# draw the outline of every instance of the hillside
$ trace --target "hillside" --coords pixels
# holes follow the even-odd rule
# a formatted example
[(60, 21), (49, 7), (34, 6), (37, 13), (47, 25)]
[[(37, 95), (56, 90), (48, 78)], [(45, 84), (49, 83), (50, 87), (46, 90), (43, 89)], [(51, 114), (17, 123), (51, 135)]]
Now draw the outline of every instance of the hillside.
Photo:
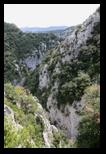
[[(70, 27), (66, 30), (43, 33), (25, 33), (23, 32), (13, 24), (4, 23), (4, 64), (5, 100), (4, 112), (5, 116), (5, 132), (7, 133), (5, 139), (5, 148), (12, 147), (26, 147), (55, 148), (100, 148), (100, 8), (99, 8), (80, 25)], [(14, 131), (14, 135), (16, 138), (16, 142), (9, 145), (9, 140), (11, 140), (12, 128)], [(9, 127), (8, 123), (12, 123)], [(11, 115), (9, 119), (7, 118)], [(26, 138), (24, 142), (24, 137)]]
[(37, 67), (38, 67), (42, 60), (44, 56), (59, 44), (62, 40), (62, 39), (55, 34), (50, 32), (50, 33), (28, 33), (24, 33), (18, 28), (14, 25), (12, 24), (4, 23), (4, 82), (10, 82), (14, 85), (22, 85), (23, 87), (25, 80), (25, 78), (29, 72), (33, 70)]
[(76, 26), (73, 26), (69, 27), (63, 30), (57, 30), (53, 32), (58, 35), (60, 37), (64, 39), (72, 34), (73, 31), (75, 30)]
[(37, 72), (31, 74), (32, 78), (29, 77), (28, 82), (26, 79), (26, 87), (29, 87), (29, 80), (30, 82), (30, 89), (32, 93), (38, 97), (44, 108), (48, 111), (51, 122), (61, 129), (63, 129), (69, 138), (74, 138), (77, 134), (77, 127), (82, 118), (76, 113), (81, 111), (85, 101), (81, 98), (84, 94), (84, 90), (88, 87), (92, 86), (94, 84), (100, 84), (100, 28), (100, 19), (99, 8), (95, 13), (88, 18), (82, 25), (77, 26), (74, 32), (68, 37), (54, 50), (46, 55), (42, 62), (40, 66), (36, 71)]
[(47, 117), (48, 117), (46, 113), (43, 109), (41, 105), (39, 104), (39, 100), (30, 93), (30, 91), (19, 86), (14, 87), (10, 84), (5, 84), (4, 87), (5, 94), (4, 95), (4, 113), (5, 117), (4, 122), (4, 148), (64, 148), (68, 147), (67, 148), (72, 146), (72, 143), (67, 139), (65, 134), (60, 130), (58, 129), (53, 125), (51, 125)]

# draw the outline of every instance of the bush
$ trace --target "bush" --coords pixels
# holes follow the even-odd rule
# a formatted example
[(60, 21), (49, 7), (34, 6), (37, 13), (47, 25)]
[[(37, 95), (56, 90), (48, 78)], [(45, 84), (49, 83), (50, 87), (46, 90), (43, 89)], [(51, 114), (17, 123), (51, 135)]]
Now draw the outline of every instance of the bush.
[(78, 134), (76, 140), (76, 144), (77, 148), (99, 148), (100, 146), (100, 86), (95, 84), (96, 85), (93, 85), (85, 90), (85, 93), (83, 97), (85, 101), (85, 105), (86, 105), (83, 112), (83, 116), (82, 120), (79, 124), (78, 129)]
[(80, 100), (84, 92), (85, 88), (89, 86), (90, 84), (90, 80), (89, 75), (84, 73), (81, 71), (79, 71), (78, 74), (78, 76), (74, 78), (73, 79), (73, 80), (69, 82), (65, 82), (65, 84), (63, 84), (59, 90), (58, 94), (57, 95), (57, 99), (59, 104), (62, 104), (67, 102), (71, 104), (74, 102), (72, 101), (76, 101), (74, 100), (78, 101)]

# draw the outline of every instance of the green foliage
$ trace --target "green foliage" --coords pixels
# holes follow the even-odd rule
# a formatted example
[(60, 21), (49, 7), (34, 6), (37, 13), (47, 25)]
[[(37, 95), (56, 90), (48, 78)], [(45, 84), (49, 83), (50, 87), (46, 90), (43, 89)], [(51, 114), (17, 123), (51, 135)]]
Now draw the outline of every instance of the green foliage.
[(76, 139), (76, 143), (75, 143), (77, 148), (99, 148), (100, 146), (100, 126), (98, 122), (99, 119), (100, 121), (99, 113), (100, 115), (100, 86), (95, 84), (96, 85), (93, 85), (85, 90), (84, 98), (86, 106), (84, 109), (83, 119), (82, 120), (79, 124), (78, 130), (78, 134)]
[(4, 124), (4, 148), (18, 148), (19, 144), (20, 146), (21, 144), (22, 148), (34, 148), (35, 146), (35, 144), (30, 142), (31, 140), (29, 130), (23, 127), (24, 128), (20, 128), (16, 129), (15, 125), (12, 121), (11, 117), (9, 118), (10, 117), (5, 117)]
[[(39, 115), (39, 114), (43, 114), (36, 108), (38, 107), (31, 106), (31, 103), (35, 103), (35, 104), (37, 103), (32, 101), (34, 100), (30, 98), (32, 97), (30, 93), (31, 92), (25, 91), (27, 90), (22, 87), (18, 86), (14, 87), (10, 84), (5, 84), (5, 92), (4, 103), (6, 104), (13, 110), (14, 114), (15, 122), (19, 124), (20, 124), (21, 128), (16, 129), (15, 123), (13, 123), (12, 119), (8, 117), (5, 117), (4, 126), (5, 124), (4, 131), (4, 141), (5, 139), (4, 146), (6, 148), (16, 148), (21, 145), (22, 148), (42, 148), (44, 142), (42, 134), (45, 129), (45, 125), (42, 119)], [(71, 147), (72, 143), (66, 138), (65, 134), (61, 131), (58, 131), (60, 132), (54, 134), (52, 137), (52, 145), (56, 148), (67, 147)], [(19, 94), (23, 95), (23, 101), (20, 108), (19, 109), (15, 103), (14, 105), (14, 95), (10, 95), (15, 91), (18, 95)], [(33, 109), (35, 108), (36, 110), (32, 112), (32, 107)], [(38, 114), (35, 119), (35, 113)], [(27, 99), (27, 95), (31, 97), (29, 97)], [(13, 141), (12, 138), (15, 138)], [(28, 106), (29, 104), (29, 108)], [(24, 108), (25, 106), (25, 110)], [(31, 99), (28, 99), (29, 98)], [(17, 100), (18, 102), (18, 99)], [(30, 102), (27, 102), (28, 101)], [(26, 104), (28, 105), (25, 105)]]
[[(21, 78), (18, 71), (15, 71), (15, 64), (13, 61), (15, 60), (20, 67), (19, 68), (23, 76), (27, 76), (26, 67), (22, 64), (20, 64), (20, 59), (23, 60), (27, 57), (30, 56), (37, 56), (39, 60), (40, 53), (39, 55), (39, 50), (41, 52), (43, 52), (44, 53), (49, 51), (54, 48), (58, 44), (57, 41), (61, 41), (57, 36), (56, 34), (52, 33), (24, 33), (13, 24), (4, 23), (4, 83), (11, 82), (15, 79), (21, 81)], [(42, 47), (42, 43), (44, 43), (46, 46), (46, 50)], [(32, 52), (36, 50), (38, 51), (38, 52), (34, 53)], [(24, 70), (24, 73), (21, 69), (22, 66)], [(53, 40), (55, 41), (52, 41)]]
[(100, 85), (95, 84), (85, 90), (85, 92), (83, 98), (84, 98), (86, 103), (87, 103), (89, 107), (93, 109), (95, 112), (99, 112), (100, 110)]
[(21, 32), (21, 30), (17, 28), (19, 27), (15, 26), (17, 25), (11, 24), (4, 22), (4, 30), (5, 34), (7, 32)]
[[(86, 105), (82, 112), (76, 112), (79, 114), (83, 115), (82, 121), (80, 122), (78, 130), (78, 135), (74, 146), (80, 148), (98, 148), (99, 146), (100, 138), (99, 140), (100, 132), (99, 123), (97, 122), (99, 118), (98, 116), (100, 111), (100, 89), (99, 85), (91, 85), (95, 83), (100, 83), (100, 22), (96, 22), (91, 33), (92, 37), (87, 39), (86, 45), (82, 44), (76, 58), (76, 52), (70, 50), (68, 43), (61, 43), (55, 50), (54, 48), (57, 44), (57, 37), (52, 33), (45, 33), (41, 34), (33, 33), (24, 33), (19, 30), (16, 26), (5, 23), (4, 34), (4, 82), (14, 81), (14, 78), (20, 81), (20, 76), (18, 71), (14, 70), (15, 66), (13, 62), (15, 60), (24, 76), (26, 76), (25, 87), (29, 89), (32, 93), (38, 97), (40, 101), (44, 108), (46, 108), (46, 105), (49, 94), (50, 96), (51, 89), (57, 78), (59, 82), (58, 91), (54, 90), (54, 95), (58, 102), (58, 107), (66, 103), (72, 104), (75, 100), (79, 101), (83, 97)], [(19, 132), (14, 129), (11, 121), (9, 126), (5, 119), (5, 147), (16, 147), (23, 142), (23, 147), (31, 147), (35, 146), (40, 148), (43, 144), (43, 140), (42, 133), (44, 129), (44, 124), (40, 118), (40, 117), (35, 118), (34, 112), (35, 114), (37, 111), (37, 100), (35, 101), (29, 91), (17, 86), (15, 88), (9, 84), (5, 84), (4, 89), (6, 94), (4, 99), (5, 103), (13, 109), (16, 122), (17, 122), (24, 127)], [(42, 52), (50, 51), (44, 58), (41, 65), (36, 70), (31, 72), (25, 68), (26, 67), (19, 63), (20, 58), (23, 59), (29, 55), (33, 55), (32, 54), (34, 50), (39, 50)], [(41, 70), (46, 63), (48, 66), (47, 72), (50, 79), (50, 84), (46, 87), (41, 90), (39, 87), (39, 77)], [(73, 145), (69, 143), (65, 136), (60, 132), (53, 135), (53, 147), (65, 147), (68, 143), (71, 148)], [(62, 59), (65, 55), (60, 53), (60, 48), (64, 48), (65, 51), (70, 57), (72, 53), (74, 56), (70, 61), (63, 64)], [(59, 69), (59, 73), (55, 72), (54, 70), (58, 61), (60, 64)], [(47, 51), (42, 50), (42, 43), (46, 43)], [(16, 107), (16, 102), (22, 103), (20, 109)], [(81, 27), (81, 25), (77, 27), (75, 32), (76, 36)], [(34, 144), (29, 144), (30, 140), (34, 140)], [(16, 139), (15, 142), (11, 140), (13, 136)], [(96, 11), (100, 12), (100, 8)], [(39, 54), (37, 54), (37, 55), (39, 59)], [(88, 108), (90, 112), (87, 111)], [(52, 39), (54, 40), (52, 43)]]
[(24, 86), (29, 89), (32, 93), (34, 95), (36, 92), (37, 94), (37, 88), (39, 84), (39, 68), (35, 68), (37, 69), (32, 72), (29, 72), (29, 74), (27, 76)]
[(81, 24), (80, 24), (75, 27), (79, 29), (81, 28)]
[(14, 127), (12, 123), (12, 120), (7, 118), (8, 117), (5, 117), (4, 126), (4, 148), (16, 148), (18, 145), (19, 141), (19, 137), (17, 136), (17, 132)]
[(58, 94), (57, 95), (57, 99), (59, 104), (65, 103), (68, 102), (71, 104), (72, 104), (74, 100), (78, 100), (77, 101), (81, 99), (81, 95), (82, 96), (84, 91), (86, 87), (90, 85), (90, 80), (89, 75), (84, 73), (80, 71), (78, 72), (78, 76), (72, 79), (72, 81), (68, 82), (64, 82), (66, 83), (62, 85)]
[(95, 122), (97, 117), (95, 119), (95, 116), (90, 117), (90, 116), (85, 118), (80, 122), (79, 127), (79, 128), (76, 144), (78, 149), (79, 148), (99, 148), (100, 144), (100, 129), (97, 123)]
[(52, 143), (53, 144), (55, 148), (67, 148), (65, 147), (69, 148), (72, 148), (74, 143), (75, 142), (71, 142), (69, 138), (68, 140), (66, 136), (60, 129), (58, 132), (59, 133), (55, 133), (53, 134)]
[(55, 33), (59, 35), (61, 40), (65, 40), (63, 39), (71, 35), (74, 30), (75, 30), (75, 26), (70, 26), (72, 27), (69, 27), (64, 30), (58, 30), (54, 31)]
[(37, 147), (41, 148), (43, 143), (42, 132), (44, 128), (42, 123), (38, 121), (37, 122), (37, 118), (36, 120), (35, 118), (30, 112), (29, 114), (25, 116), (22, 120), (24, 126), (27, 130), (29, 133), (31, 137), (35, 143)]
[[(38, 92), (36, 94), (38, 98), (39, 100), (40, 98), (40, 101), (43, 107), (46, 108), (46, 105), (48, 97), (50, 94), (50, 88), (48, 87), (49, 88), (44, 87), (44, 88), (41, 89), (43, 90), (38, 90)], [(41, 98), (41, 96), (42, 96), (42, 97)]]
[[(23, 88), (24, 87), (17, 86), (15, 87), (10, 84), (5, 84), (4, 86), (5, 92), (4, 103), (8, 105), (13, 111), (14, 113), (15, 121), (22, 126), (22, 129), (16, 130), (16, 129), (13, 123), (6, 117), (5, 124), (5, 130), (6, 132), (4, 136), (5, 136), (5, 148), (9, 148), (12, 147), (14, 148), (18, 146), (21, 144), (23, 148), (31, 148), (36, 147), (41, 148), (43, 144), (43, 140), (42, 133), (44, 129), (44, 126), (43, 121), (39, 120), (39, 118), (35, 119), (35, 114), (37, 111), (38, 106), (37, 105), (38, 100), (34, 100), (32, 97), (32, 96), (28, 90)], [(20, 102), (21, 105), (19, 109), (17, 106), (17, 102)], [(15, 135), (16, 142), (14, 139), (14, 143), (11, 139), (13, 137), (13, 139)], [(10, 126), (9, 124), (10, 122)], [(12, 133), (11, 131), (12, 129)], [(13, 136), (12, 135), (13, 132)]]
[[(62, 56), (58, 50), (53, 50), (51, 53), (52, 62), (50, 62), (50, 55), (47, 61), (44, 62), (48, 64), (48, 70), (49, 76), (51, 83), (50, 82), (51, 87), (53, 86), (56, 79), (58, 78), (59, 80), (59, 86), (57, 94), (56, 92), (56, 96), (58, 103), (58, 107), (62, 104), (68, 102), (71, 104), (72, 104), (74, 100), (80, 100), (82, 96), (84, 93), (85, 88), (96, 82), (97, 83), (101, 82), (100, 81), (100, 44), (99, 39), (100, 41), (100, 34), (99, 36), (100, 30), (99, 31), (100, 25), (100, 24), (98, 21), (96, 24), (95, 22), (94, 29), (92, 35), (92, 37), (87, 40), (87, 45), (84, 45), (80, 47), (80, 50), (77, 57), (73, 57), (70, 62), (67, 62), (63, 64), (61, 60)], [(58, 61), (59, 61), (61, 65), (59, 68), (60, 71), (58, 75), (54, 70)], [(37, 89), (39, 87), (37, 86), (36, 85), (37, 92), (38, 93), (34, 92), (36, 93), (40, 100), (39, 94), (41, 95), (44, 93), (43, 90), (41, 90)], [(67, 44), (63, 43), (61, 43), (60, 46), (64, 45), (64, 47), (68, 53), (72, 54), (72, 51), (68, 49), (65, 48), (67, 48)], [(45, 96), (48, 96), (47, 92), (47, 88), (45, 86)], [(44, 100), (40, 102), (46, 101), (48, 100), (44, 98)], [(38, 92), (39, 90), (40, 92), (40, 93)], [(60, 51), (59, 47), (58, 48)]]

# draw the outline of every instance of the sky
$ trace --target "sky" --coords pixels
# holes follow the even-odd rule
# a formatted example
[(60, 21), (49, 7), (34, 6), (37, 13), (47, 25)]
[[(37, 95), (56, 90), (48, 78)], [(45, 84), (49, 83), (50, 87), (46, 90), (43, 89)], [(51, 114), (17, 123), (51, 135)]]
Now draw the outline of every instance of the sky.
[(72, 26), (77, 25), (82, 23), (92, 14), (93, 14), (100, 5), (101, 4), (4, 4), (4, 21), (8, 23), (13, 23), (18, 27), (20, 28), (25, 27), (41, 27), (58, 26)]

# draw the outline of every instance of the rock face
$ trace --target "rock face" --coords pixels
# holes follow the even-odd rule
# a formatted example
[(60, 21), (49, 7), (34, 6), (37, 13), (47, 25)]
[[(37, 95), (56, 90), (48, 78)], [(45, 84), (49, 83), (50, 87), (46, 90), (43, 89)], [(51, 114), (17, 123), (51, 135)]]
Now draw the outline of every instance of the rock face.
[[(22, 87), (18, 86), (18, 88), (13, 86), (12, 85), (7, 83), (8, 84), (4, 84), (4, 91), (5, 89), (4, 98), (4, 116), (9, 116), (4, 118), (4, 128), (5, 134), (4, 133), (5, 142), (4, 144), (6, 148), (11, 146), (13, 149), (14, 147), (23, 148), (49, 148), (54, 147), (52, 148), (62, 147), (62, 148), (71, 146), (71, 144), (70, 140), (68, 140), (66, 136), (62, 131), (58, 129), (52, 124), (50, 122), (48, 114), (39, 102), (38, 98), (37, 97), (32, 95), (29, 90)], [(17, 141), (13, 144), (12, 140), (8, 142), (7, 140), (12, 137), (12, 133), (14, 137), (14, 133)], [(61, 146), (60, 144), (61, 141)]]
[[(43, 148), (51, 148), (52, 145), (53, 147), (52, 142), (51, 138), (53, 138), (53, 134), (56, 133), (58, 133), (58, 130), (55, 126), (50, 124), (50, 122), (47, 117), (48, 117), (47, 113), (46, 113), (41, 104), (36, 102), (36, 103), (38, 107), (36, 112), (35, 113), (35, 120), (38, 119), (39, 119), (40, 122), (44, 125), (44, 129), (43, 130), (42, 135), (44, 142), (42, 149)], [(4, 104), (4, 116), (10, 116), (12, 119), (12, 123), (16, 130), (21, 129), (19, 128), (23, 128), (20, 124), (16, 123), (14, 115), (14, 112), (8, 105)], [(16, 104), (15, 104), (20, 111), (21, 111), (21, 107), (19, 103), (18, 105)], [(18, 148), (22, 148), (23, 146), (22, 142), (21, 145), (19, 142)], [(28, 141), (31, 142), (34, 146), (35, 148), (36, 146), (33, 140)], [(38, 100), (36, 96), (33, 96), (34, 101), (35, 100)]]
[[(5, 58), (4, 65), (5, 83), (10, 82), (15, 86), (15, 85), (19, 85), (24, 86), (24, 82), (25, 82), (24, 78), (28, 78), (26, 77), (39, 66), (46, 54), (56, 47), (62, 41), (60, 37), (56, 34), (51, 32), (39, 33), (23, 33), (17, 26), (13, 27), (13, 25), (8, 23), (4, 23), (4, 60)], [(10, 56), (11, 58), (8, 57)]]
[[(45, 116), (44, 110), (43, 109), (41, 105), (42, 104), (37, 103), (38, 107), (38, 109), (41, 113), (42, 111), (43, 116), (38, 114), (35, 114), (35, 118), (40, 117), (44, 124), (45, 129), (44, 130), (42, 134), (43, 136), (44, 142), (44, 146), (41, 148), (50, 148), (52, 144), (51, 140), (51, 136), (54, 135), (52, 134), (58, 132), (58, 130), (55, 126), (50, 124), (50, 123)], [(13, 125), (15, 126), (16, 130), (20, 128), (22, 128), (22, 126), (15, 122), (14, 113), (12, 109), (7, 105), (4, 104), (4, 116), (11, 116)], [(22, 146), (23, 145), (19, 144), (18, 148), (22, 148)]]
[(71, 107), (69, 104), (68, 104), (61, 106), (60, 109), (58, 109), (56, 104), (56, 100), (54, 100), (52, 99), (52, 95), (50, 95), (47, 102), (47, 107), (49, 110), (49, 114), (51, 123), (55, 124), (55, 125), (63, 130), (64, 130), (64, 131), (66, 134), (68, 138), (75, 139), (75, 137), (77, 134), (77, 129), (78, 125), (81, 120), (81, 116), (77, 113), (80, 113), (81, 109), (84, 107), (83, 100), (82, 100), (78, 102), (75, 101), (72, 105)]
[[(39, 66), (42, 60), (46, 53), (44, 52), (37, 51), (36, 53), (38, 54), (35, 56), (28, 56), (28, 57), (24, 59), (23, 63), (25, 63), (28, 68), (32, 71), (36, 69), (37, 66)], [(46, 50), (46, 45), (47, 44), (44, 44), (45, 46), (44, 46)], [(43, 47), (42, 48), (43, 50)], [(44, 51), (45, 51), (45, 50), (44, 49)]]
[(22, 126), (15, 122), (14, 113), (12, 109), (7, 105), (4, 104), (4, 116), (11, 116), (13, 125), (15, 126), (16, 130), (20, 128), (22, 128)]
[[(49, 79), (48, 75), (47, 70), (48, 65), (45, 65), (43, 69), (41, 71), (39, 78), (39, 88), (41, 88), (41, 89), (49, 84)], [(42, 79), (43, 77), (43, 81)]]
[(54, 133), (58, 132), (58, 130), (55, 126), (50, 124), (49, 119), (48, 121), (46, 113), (41, 105), (42, 104), (37, 103), (38, 106), (38, 110), (42, 113), (42, 115), (36, 114), (35, 115), (36, 118), (40, 118), (43, 123), (45, 128), (44, 129), (43, 133), (42, 133), (45, 144), (44, 144), (43, 148), (50, 148), (52, 144), (51, 139), (51, 135), (52, 137)]
[[(75, 75), (73, 79), (79, 79), (78, 70), (87, 72), (82, 68), (83, 62), (81, 58), (82, 55), (78, 55), (84, 50), (85, 58), (88, 53), (87, 52), (88, 45), (87, 42), (91, 39), (95, 37), (93, 34), (95, 33), (94, 29), (96, 24), (100, 22), (100, 13), (98, 9), (94, 14), (89, 17), (84, 23), (76, 27), (76, 28), (71, 35), (66, 38), (55, 50), (54, 48), (55, 39), (51, 39), (47, 42), (49, 42), (51, 47), (47, 49), (47, 44), (41, 42), (37, 50), (35, 49), (32, 53), (28, 54), (22, 59), (20, 59), (19, 65), (15, 64), (15, 72), (19, 74), (20, 80), (14, 79), (12, 85), (19, 85), (24, 86), (25, 78), (28, 73), (32, 72), (40, 65), (38, 74), (39, 78), (37, 78), (38, 82), (34, 85), (38, 85), (34, 89), (38, 89), (37, 94), (39, 94), (39, 98), (41, 97), (43, 98), (41, 102), (46, 104), (45, 107), (49, 114), (46, 114), (41, 105), (37, 103), (38, 107), (38, 111), (35, 113), (34, 117), (44, 124), (44, 129), (42, 133), (43, 138), (44, 142), (43, 148), (50, 148), (52, 144), (51, 138), (54, 133), (58, 133), (58, 127), (65, 132), (68, 138), (74, 140), (77, 134), (77, 129), (78, 125), (82, 118), (81, 115), (81, 111), (84, 106), (84, 100), (80, 98), (80, 102), (76, 99), (70, 104), (70, 100), (63, 102), (59, 102), (57, 96), (62, 93), (63, 98), (68, 95), (64, 91), (68, 91), (68, 88), (72, 90), (70, 93), (75, 97), (77, 95), (72, 93), (77, 87), (83, 94), (82, 89), (80, 89), (80, 82), (73, 85), (74, 82), (72, 82), (72, 89), (67, 86), (65, 90), (64, 90), (65, 82), (70, 83), (73, 77), (73, 71)], [(5, 104), (4, 111), (4, 115), (11, 115), (15, 124), (13, 110)], [(89, 56), (95, 55), (95, 51), (98, 52), (92, 44), (94, 43), (99, 44), (96, 40), (95, 42), (91, 42), (90, 47), (90, 53), (94, 53)], [(45, 54), (49, 49), (53, 49), (50, 54), (49, 56)], [(96, 36), (98, 42), (100, 35)], [(20, 110), (20, 104), (16, 104)], [(41, 63), (45, 56), (46, 60)], [(51, 125), (48, 119), (50, 117)], [(25, 75), (21, 73), (25, 71)], [(78, 97), (79, 101), (79, 93), (77, 93)], [(15, 127), (19, 127), (17, 123)], [(36, 96), (32, 98), (37, 99)], [(76, 73), (76, 67), (78, 68)], [(61, 69), (67, 69), (65, 71)], [(93, 69), (91, 70), (93, 75)], [(98, 63), (95, 62), (94, 65)], [(70, 78), (70, 73), (72, 75)], [(36, 95), (36, 90), (34, 94)], [(93, 57), (90, 58), (93, 59)], [(61, 148), (61, 142), (60, 145)], [(100, 47), (96, 48), (97, 49)], [(76, 64), (74, 65), (71, 64)], [(33, 85), (35, 84), (30, 84)]]
[[(66, 101), (64, 106), (63, 103), (60, 107), (60, 109), (58, 109), (58, 101), (57, 101), (55, 96), (57, 95), (59, 86), (61, 79), (61, 77), (59, 80), (59, 76), (58, 74), (61, 74), (60, 69), (61, 65), (64, 66), (64, 65), (69, 63), (74, 59), (78, 57), (78, 53), (81, 51), (81, 47), (86, 46), (88, 40), (92, 38), (93, 36), (94, 31), (94, 27), (99, 21), (100, 23), (100, 13), (98, 9), (94, 14), (89, 17), (83, 24), (78, 26), (72, 34), (68, 37), (67, 37), (58, 50), (59, 57), (60, 55), (61, 57), (61, 64), (60, 61), (57, 61), (57, 62), (53, 68), (53, 73), (57, 73), (53, 85), (51, 83), (53, 78), (52, 75), (50, 76), (49, 66), (57, 58), (53, 59), (53, 57), (50, 58), (49, 64), (45, 64), (40, 70), (39, 77), (39, 89), (41, 90), (44, 88), (49, 89), (47, 88), (52, 85), (50, 92), (50, 93), (47, 99), (47, 108), (49, 111), (49, 115), (51, 122), (52, 123), (63, 130), (67, 135), (68, 138), (74, 139), (77, 134), (77, 127), (80, 121), (81, 121), (81, 117), (79, 114), (83, 106), (84, 108), (83, 100), (77, 101), (75, 100), (72, 105), (69, 105), (68, 101), (67, 103)], [(70, 72), (71, 74), (71, 69), (73, 68), (70, 68)]]
[(6, 116), (10, 115), (12, 118), (13, 123), (15, 123), (14, 117), (14, 113), (12, 109), (8, 106), (4, 104), (4, 116)]
[(100, 21), (100, 15), (98, 11), (97, 11), (92, 15), (81, 25), (77, 28), (76, 29), (72, 34), (73, 35), (71, 35), (67, 38), (66, 39), (64, 42), (64, 44), (68, 44), (69, 48), (70, 51), (74, 53), (71, 53), (70, 55), (67, 53), (65, 48), (64, 47), (60, 48), (60, 53), (63, 54), (62, 62), (63, 64), (67, 62), (71, 61), (71, 59), (77, 57), (79, 50), (80, 52), (80, 47), (84, 45), (86, 45), (87, 40), (92, 37), (93, 28), (95, 24), (96, 23)]

